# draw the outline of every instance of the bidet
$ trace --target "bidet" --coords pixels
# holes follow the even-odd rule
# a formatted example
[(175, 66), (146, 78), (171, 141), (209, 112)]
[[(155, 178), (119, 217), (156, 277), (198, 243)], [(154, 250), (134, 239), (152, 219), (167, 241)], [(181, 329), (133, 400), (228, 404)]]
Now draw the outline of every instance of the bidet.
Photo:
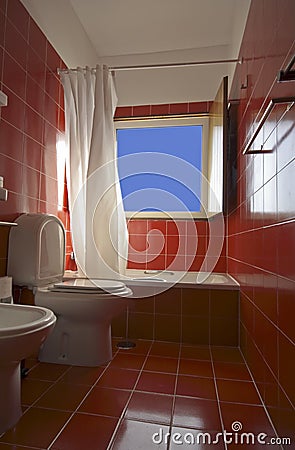
[(52, 311), (46, 308), (31, 306), (11, 304), (0, 304), (0, 410), (0, 434), (4, 432), (15, 425), (22, 415), (21, 402), (21, 391), (20, 362), (37, 351), (55, 325), (56, 318)]

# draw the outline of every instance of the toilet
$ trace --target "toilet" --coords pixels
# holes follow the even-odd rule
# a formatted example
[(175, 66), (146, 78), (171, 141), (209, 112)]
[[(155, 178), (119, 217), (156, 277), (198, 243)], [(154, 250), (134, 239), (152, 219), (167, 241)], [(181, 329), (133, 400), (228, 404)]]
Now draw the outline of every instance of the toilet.
[(14, 285), (27, 287), (33, 290), (35, 305), (48, 308), (53, 311), (57, 318), (55, 328), (40, 349), (39, 354), (39, 360), (45, 362), (82, 366), (96, 366), (107, 363), (112, 357), (111, 332), (111, 322), (114, 317), (122, 312), (129, 303), (132, 292), (125, 284), (117, 280), (77, 278), (64, 280), (65, 240), (64, 228), (60, 220), (52, 214), (23, 214), (14, 221), (18, 224), (10, 231), (8, 255), (8, 275), (13, 277)]

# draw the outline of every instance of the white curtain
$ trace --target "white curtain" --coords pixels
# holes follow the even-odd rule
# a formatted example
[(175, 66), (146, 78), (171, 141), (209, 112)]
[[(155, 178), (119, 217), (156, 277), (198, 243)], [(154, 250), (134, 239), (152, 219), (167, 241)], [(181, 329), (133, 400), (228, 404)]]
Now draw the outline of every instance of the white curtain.
[(96, 69), (80, 68), (61, 73), (61, 79), (64, 90), (66, 125), (66, 139), (67, 155), (66, 162), (72, 237), (75, 256), (79, 268), (87, 277), (106, 278), (115, 278), (120, 274), (124, 274), (127, 259), (128, 243), (127, 229), (117, 169), (116, 144), (113, 120), (117, 99), (112, 74), (106, 66), (97, 65)]

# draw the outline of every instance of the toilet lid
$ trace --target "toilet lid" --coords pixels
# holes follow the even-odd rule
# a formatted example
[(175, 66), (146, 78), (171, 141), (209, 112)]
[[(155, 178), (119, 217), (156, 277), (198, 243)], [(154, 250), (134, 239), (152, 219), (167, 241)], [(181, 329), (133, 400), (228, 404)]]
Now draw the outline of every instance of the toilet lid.
[(125, 289), (126, 287), (123, 283), (115, 280), (99, 279), (84, 279), (73, 279), (56, 283), (51, 290), (55, 291), (64, 292), (72, 292), (76, 293), (81, 292), (96, 293), (96, 294), (108, 292), (109, 293), (117, 293)]

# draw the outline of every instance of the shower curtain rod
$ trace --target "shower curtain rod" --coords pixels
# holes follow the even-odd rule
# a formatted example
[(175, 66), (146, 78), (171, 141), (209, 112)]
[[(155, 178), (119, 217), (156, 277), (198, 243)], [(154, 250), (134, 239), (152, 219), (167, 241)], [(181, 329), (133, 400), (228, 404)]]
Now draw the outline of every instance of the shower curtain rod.
[[(123, 71), (134, 70), (149, 69), (164, 68), (185, 67), (190, 66), (205, 65), (225, 63), (237, 63), (241, 64), (243, 60), (239, 59), (225, 59), (223, 60), (213, 60), (201, 61), (185, 62), (175, 63), (155, 64), (151, 64), (132, 66), (117, 66), (109, 67), (110, 71)], [(79, 69), (57, 69), (58, 74), (63, 72), (67, 72), (70, 70), (76, 71)], [(95, 68), (91, 69), (95, 71)]]

